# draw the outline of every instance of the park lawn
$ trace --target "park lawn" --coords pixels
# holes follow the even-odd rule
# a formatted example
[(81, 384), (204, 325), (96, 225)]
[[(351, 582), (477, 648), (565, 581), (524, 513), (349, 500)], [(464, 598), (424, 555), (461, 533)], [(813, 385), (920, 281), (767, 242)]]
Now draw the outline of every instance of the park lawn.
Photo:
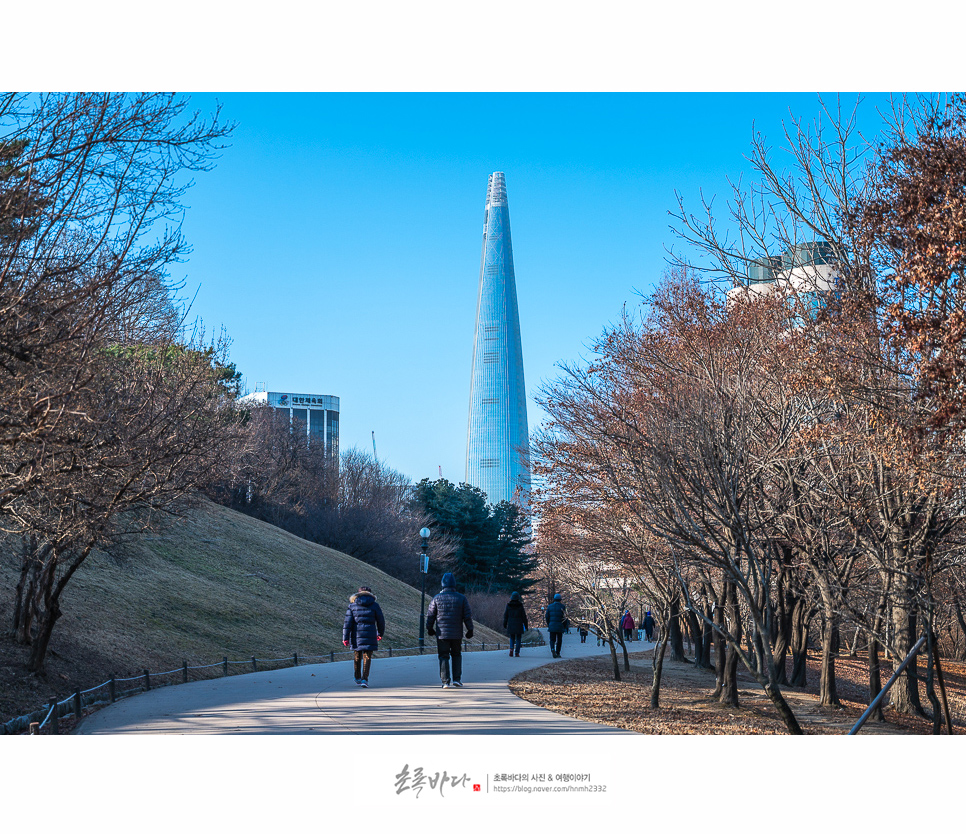
[[(292, 658), (294, 653), (312, 663), (343, 651), (341, 629), (349, 597), (362, 585), (372, 587), (388, 623), (381, 651), (417, 647), (421, 591), (341, 552), (303, 540), (278, 528), (202, 499), (156, 533), (116, 548), (112, 554), (95, 552), (71, 580), (62, 600), (63, 615), (54, 629), (44, 675), (34, 677), (24, 671), (25, 650), (4, 631), (0, 636), (0, 724), (38, 709), (45, 703), (117, 678), (136, 676), (148, 669), (158, 685), (180, 677), (157, 678), (158, 673), (181, 669), (183, 661), (194, 667), (228, 660), (249, 662), (230, 665), (231, 673), (251, 670), (250, 659)], [(19, 571), (18, 541), (0, 539), (0, 619), (10, 623)], [(506, 637), (478, 625), (474, 641), (495, 642)], [(192, 678), (222, 674), (220, 666), (207, 672), (191, 672)]]

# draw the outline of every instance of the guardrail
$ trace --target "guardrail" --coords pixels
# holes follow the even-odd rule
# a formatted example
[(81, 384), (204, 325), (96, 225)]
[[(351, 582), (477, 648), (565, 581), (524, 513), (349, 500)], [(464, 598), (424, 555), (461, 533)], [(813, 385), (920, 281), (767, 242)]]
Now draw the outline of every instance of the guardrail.
[[(107, 681), (82, 691), (76, 691), (62, 700), (53, 699), (38, 710), (18, 717), (0, 725), (0, 734), (60, 734), (60, 718), (69, 718), (72, 722), (81, 720), (86, 709), (98, 708), (161, 686), (177, 685), (192, 682), (191, 673), (221, 667), (221, 678), (233, 675), (230, 667), (244, 665), (252, 667), (239, 672), (245, 674), (270, 670), (257, 668), (259, 664), (288, 664), (294, 667), (306, 662), (340, 662), (353, 656), (353, 650), (342, 650), (320, 655), (301, 655), (296, 652), (279, 658), (260, 659), (254, 656), (244, 660), (230, 660), (226, 657), (215, 663), (189, 667), (186, 661), (178, 668), (169, 671), (153, 673), (146, 669), (139, 675), (122, 678), (112, 677)], [(415, 646), (397, 649), (389, 647), (377, 651), (389, 656), (427, 653), (431, 648)], [(464, 640), (464, 651), (486, 651), (487, 643)], [(492, 650), (508, 649), (509, 642), (489, 642)], [(530, 640), (522, 645), (530, 647), (545, 645), (541, 642)], [(118, 688), (119, 684), (135, 682), (140, 682), (136, 687)], [(211, 676), (194, 675), (194, 680), (211, 679)], [(168, 679), (174, 675), (181, 675), (179, 680)], [(283, 665), (277, 665), (269, 668), (287, 668)], [(107, 689), (99, 695), (92, 694)]]

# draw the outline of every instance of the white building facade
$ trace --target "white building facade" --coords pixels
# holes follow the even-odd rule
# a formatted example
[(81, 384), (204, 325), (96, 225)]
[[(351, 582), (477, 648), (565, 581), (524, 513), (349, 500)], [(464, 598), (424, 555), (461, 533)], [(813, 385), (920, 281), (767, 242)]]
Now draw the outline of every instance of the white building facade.
[(238, 398), (240, 403), (269, 406), (277, 411), (286, 412), (292, 431), (305, 433), (310, 443), (320, 444), (326, 456), (337, 461), (339, 457), (339, 440), (340, 400), (337, 396), (288, 392), (275, 392), (262, 390)]

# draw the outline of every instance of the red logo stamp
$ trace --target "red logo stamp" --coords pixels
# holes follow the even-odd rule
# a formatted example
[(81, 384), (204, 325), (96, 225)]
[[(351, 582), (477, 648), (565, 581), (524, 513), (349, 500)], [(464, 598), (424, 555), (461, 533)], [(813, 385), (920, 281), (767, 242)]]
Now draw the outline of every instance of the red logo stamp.
[(478, 792), (481, 791), (481, 785), (479, 784), (474, 784), (473, 787), (474, 792)]

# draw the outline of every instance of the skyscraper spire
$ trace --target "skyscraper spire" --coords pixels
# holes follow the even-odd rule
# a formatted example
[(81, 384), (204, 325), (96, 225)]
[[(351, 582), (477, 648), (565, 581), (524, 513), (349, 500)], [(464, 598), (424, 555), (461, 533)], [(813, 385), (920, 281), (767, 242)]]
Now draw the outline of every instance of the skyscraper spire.
[(489, 178), (485, 209), (482, 251), (472, 365), (467, 441), (466, 482), (483, 490), (492, 504), (508, 499), (526, 505), (530, 489), (529, 448), (522, 349), (505, 182), (503, 172), (494, 172)]

